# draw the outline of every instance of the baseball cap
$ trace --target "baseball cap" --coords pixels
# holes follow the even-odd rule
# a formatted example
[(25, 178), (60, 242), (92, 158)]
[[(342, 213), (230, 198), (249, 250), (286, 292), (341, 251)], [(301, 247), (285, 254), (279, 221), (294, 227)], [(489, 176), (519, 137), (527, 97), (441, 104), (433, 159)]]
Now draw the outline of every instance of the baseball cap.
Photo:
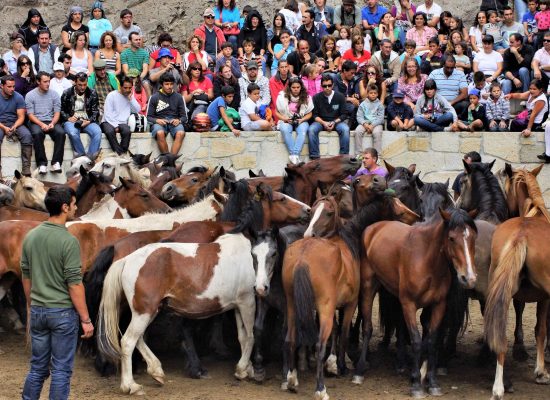
[(63, 63), (59, 62), (55, 62), (53, 66), (53, 71), (64, 71), (64, 67)]
[(106, 68), (106, 61), (102, 59), (98, 59), (93, 62), (93, 65), (94, 69), (99, 69)]
[(246, 69), (258, 69), (258, 65), (257, 62), (252, 60), (247, 63)]
[(206, 16), (215, 16), (215, 14), (213, 10), (211, 9), (213, 8), (207, 8), (203, 13), (203, 17)]
[(393, 94), (392, 95), (393, 98), (404, 98), (405, 96), (406, 95), (402, 92), (404, 91), (399, 90), (395, 90)]
[(157, 56), (157, 61), (161, 61), (159, 60), (164, 57), (169, 57), (172, 59), (174, 58), (172, 54), (169, 49), (165, 48), (161, 48)]
[(479, 99), (480, 95), (480, 90), (473, 88), (471, 88), (468, 93), (469, 97), (470, 95), (474, 95), (478, 97)]

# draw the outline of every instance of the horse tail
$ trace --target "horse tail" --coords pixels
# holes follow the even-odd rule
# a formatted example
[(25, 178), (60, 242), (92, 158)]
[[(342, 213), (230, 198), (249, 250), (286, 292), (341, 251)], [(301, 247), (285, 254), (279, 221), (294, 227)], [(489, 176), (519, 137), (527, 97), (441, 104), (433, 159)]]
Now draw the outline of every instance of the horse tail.
[(315, 304), (315, 297), (310, 277), (309, 270), (306, 266), (298, 266), (295, 271), (293, 284), (294, 290), (294, 299), (297, 339), (297, 345), (313, 346), (316, 343), (318, 335), (318, 331), (316, 326), (314, 314)]
[(485, 337), (490, 349), (497, 353), (504, 353), (507, 349), (506, 342), (506, 327), (509, 307), (513, 294), (512, 292), (518, 283), (519, 275), (524, 265), (527, 254), (527, 249), (526, 236), (516, 236), (506, 242), (501, 252), (499, 259), (494, 261), (499, 264), (491, 271), (485, 313)]
[(104, 358), (118, 365), (118, 361), (120, 360), (121, 350), (119, 339), (119, 311), (121, 296), (123, 291), (122, 284), (122, 274), (124, 270), (125, 263), (125, 259), (121, 259), (114, 263), (109, 270), (105, 278), (98, 317), (97, 340), (98, 349)]
[(385, 335), (392, 334), (400, 322), (400, 318), (402, 315), (402, 308), (398, 298), (389, 293), (382, 285), (378, 291), (379, 303), (379, 319), (380, 329), (383, 330)]
[(95, 323), (97, 320), (97, 316), (101, 300), (105, 278), (113, 262), (115, 253), (114, 245), (110, 245), (105, 247), (100, 251), (88, 273), (87, 273), (84, 281), (86, 292), (86, 301), (91, 320)]

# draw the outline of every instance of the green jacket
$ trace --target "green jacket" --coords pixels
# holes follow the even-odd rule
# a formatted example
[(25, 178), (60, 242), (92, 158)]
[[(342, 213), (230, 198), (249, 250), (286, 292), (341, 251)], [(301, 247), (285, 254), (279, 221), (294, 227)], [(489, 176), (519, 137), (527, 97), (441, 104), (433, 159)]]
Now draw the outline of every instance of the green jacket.
[[(107, 72), (107, 77), (110, 84), (113, 89), (114, 90), (118, 90), (120, 86), (118, 81), (114, 73), (110, 72)], [(96, 75), (95, 70), (88, 78), (88, 86), (90, 89), (94, 89), (96, 85)]]

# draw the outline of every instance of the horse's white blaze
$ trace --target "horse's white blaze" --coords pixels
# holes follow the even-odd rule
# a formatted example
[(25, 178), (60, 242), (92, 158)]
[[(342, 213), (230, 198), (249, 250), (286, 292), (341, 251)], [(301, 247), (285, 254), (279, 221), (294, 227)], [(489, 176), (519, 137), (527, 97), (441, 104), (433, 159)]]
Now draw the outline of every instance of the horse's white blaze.
[(126, 209), (120, 206), (117, 202), (113, 197), (109, 195), (105, 195), (103, 199), (93, 205), (91, 210), (80, 218), (85, 221), (96, 220), (112, 220), (116, 214), (117, 210), (121, 213), (124, 219), (131, 219), (131, 217)]
[(255, 256), (257, 260), (256, 281), (255, 285), (257, 293), (261, 295), (264, 294), (265, 290), (269, 286), (270, 278), (267, 269), (266, 261), (267, 255), (269, 251), (269, 243), (263, 242), (253, 248), (252, 251)]
[(476, 276), (473, 265), (474, 265), (474, 261), (469, 251), (467, 240), (470, 236), (470, 232), (469, 228), (465, 228), (463, 235), (464, 247), (464, 253), (467, 265), (467, 277), (466, 277), (468, 281), (475, 281), (477, 277)]
[(214, 273), (207, 287), (201, 294), (197, 296), (200, 299), (217, 299), (223, 309), (230, 309), (240, 297), (246, 293), (249, 293), (254, 284), (255, 279), (255, 275), (251, 251), (251, 244), (249, 240), (241, 234), (227, 234), (218, 238), (215, 242), (220, 245), (220, 251), (218, 255), (219, 262), (214, 268)]
[(391, 183), (397, 183), (401, 182), (401, 179), (398, 179), (391, 181)]
[(100, 229), (114, 228), (126, 230), (131, 233), (135, 232), (159, 230), (168, 230), (173, 229), (174, 223), (183, 223), (192, 221), (215, 220), (217, 213), (215, 208), (215, 204), (220, 204), (215, 200), (214, 195), (209, 195), (203, 200), (182, 209), (169, 213), (151, 213), (134, 219), (100, 220), (96, 219), (88, 221), (76, 221), (68, 223), (67, 225), (92, 223)]
[(288, 200), (286, 201), (288, 201), (299, 204), (301, 206), (306, 209), (310, 207), (309, 206), (302, 202), (285, 194), (282, 195)]
[(321, 203), (316, 209), (313, 217), (312, 218), (308, 227), (304, 234), (304, 238), (311, 237), (312, 237), (313, 233), (313, 230), (314, 226), (319, 219), (321, 215), (324, 208), (324, 203)]
[(502, 398), (504, 394), (503, 373), (503, 366), (497, 361), (496, 371), (495, 375), (495, 379), (493, 387), (493, 396), (497, 397), (498, 398)]

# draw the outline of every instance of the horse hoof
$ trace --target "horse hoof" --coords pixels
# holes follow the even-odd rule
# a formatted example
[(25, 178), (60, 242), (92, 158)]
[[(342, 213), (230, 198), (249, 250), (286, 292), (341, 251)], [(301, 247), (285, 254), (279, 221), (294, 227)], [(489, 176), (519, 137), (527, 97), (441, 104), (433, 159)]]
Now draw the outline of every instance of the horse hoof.
[(427, 393), (421, 388), (417, 389), (412, 389), (411, 394), (412, 397), (416, 399), (421, 399), (427, 397)]
[(352, 379), (352, 384), (361, 385), (362, 385), (364, 381), (364, 377), (359, 375), (354, 375)]
[(433, 396), (441, 396), (443, 395), (442, 391), (440, 387), (430, 387), (428, 390), (430, 395)]
[(257, 383), (261, 383), (265, 380), (266, 374), (266, 372), (264, 368), (259, 368), (261, 369), (254, 369), (254, 379)]
[(316, 391), (314, 397), (315, 400), (329, 400), (330, 397), (329, 396), (326, 391), (326, 387), (321, 391)]
[(165, 376), (160, 376), (156, 375), (158, 376), (152, 376), (152, 377), (158, 384), (163, 385), (165, 384), (164, 377)]
[(296, 392), (297, 390), (298, 384), (299, 384), (297, 376), (297, 372), (298, 371), (294, 370), (291, 372), (289, 371), (287, 375), (287, 387), (289, 391)]
[(327, 359), (325, 363), (325, 366), (327, 373), (334, 375), (338, 375), (337, 359), (336, 355), (331, 354)]
[(536, 383), (538, 384), (542, 384), (546, 385), (550, 383), (550, 375), (545, 371), (542, 373), (538, 373), (535, 379)]
[(135, 383), (131, 383), (128, 387), (125, 386), (121, 386), (121, 391), (126, 394), (132, 395), (136, 395), (140, 396), (146, 394), (144, 393), (142, 385), (139, 385)]
[(447, 376), (448, 374), (448, 369), (445, 367), (440, 367), (436, 369), (436, 374), (439, 376)]
[(513, 350), (513, 360), (523, 362), (528, 360), (529, 356), (523, 345), (514, 345)]
[(284, 381), (282, 382), (280, 387), (282, 391), (288, 391), (288, 382), (286, 381)]
[(493, 393), (491, 399), (492, 400), (503, 400), (504, 396), (502, 395), (500, 395)]

